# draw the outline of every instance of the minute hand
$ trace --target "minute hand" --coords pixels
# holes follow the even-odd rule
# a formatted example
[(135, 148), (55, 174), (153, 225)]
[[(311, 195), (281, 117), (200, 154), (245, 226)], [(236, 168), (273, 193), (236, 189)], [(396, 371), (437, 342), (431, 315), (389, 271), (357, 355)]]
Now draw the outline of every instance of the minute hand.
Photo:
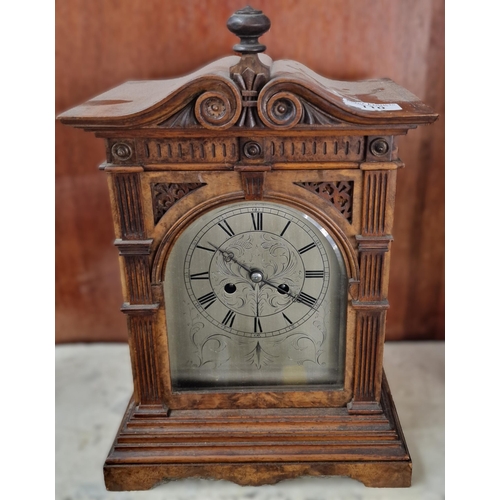
[[(221, 249), (221, 248), (209, 242), (206, 242), (211, 246), (216, 249), (250, 274), (252, 271), (249, 267), (241, 263), (234, 258), (234, 254)], [(312, 305), (307, 303), (300, 300), (298, 295), (293, 294), (292, 292), (286, 291), (282, 289), (270, 282), (262, 278), (262, 282), (276, 289), (281, 293), (284, 293), (294, 299), (294, 300), (309, 306), (312, 309), (317, 310)]]
[(233, 252), (228, 252), (215, 245), (210, 242), (207, 242), (208, 244), (220, 252), (230, 260), (232, 261), (245, 270), (249, 273), (253, 272), (252, 271), (252, 270), (245, 265), (241, 263), (234, 258), (234, 254), (231, 253)]

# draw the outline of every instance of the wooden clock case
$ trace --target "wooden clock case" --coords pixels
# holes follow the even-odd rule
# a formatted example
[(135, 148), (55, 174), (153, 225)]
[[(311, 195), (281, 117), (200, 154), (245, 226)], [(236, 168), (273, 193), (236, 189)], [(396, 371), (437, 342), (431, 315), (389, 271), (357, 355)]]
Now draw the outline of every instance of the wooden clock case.
[[(176, 80), (128, 82), (60, 115), (61, 122), (90, 131), (105, 140), (107, 160), (101, 167), (108, 179), (124, 295), (122, 310), (127, 317), (134, 386), (134, 393), (104, 467), (106, 487), (111, 490), (142, 490), (171, 479), (190, 477), (225, 479), (244, 485), (268, 484), (302, 475), (343, 475), (375, 487), (403, 487), (411, 484), (411, 461), (383, 370), (382, 361), (386, 318), (390, 252), (397, 170), (403, 166), (397, 153), (396, 138), (419, 125), (433, 122), (438, 116), (417, 98), (388, 79), (351, 82), (327, 80), (297, 62), (275, 61), (259, 53), (266, 49), (257, 40), (270, 26), (268, 18), (248, 7), (232, 15), (227, 25), (242, 41), (233, 48), (242, 55), (224, 58), (190, 75)], [(314, 387), (263, 389), (176, 391), (171, 386), (163, 287), (165, 268), (173, 243), (189, 224), (214, 207), (245, 200), (261, 200), (289, 205), (308, 214), (326, 228), (342, 252), (349, 280), (344, 388), (340, 391)]]

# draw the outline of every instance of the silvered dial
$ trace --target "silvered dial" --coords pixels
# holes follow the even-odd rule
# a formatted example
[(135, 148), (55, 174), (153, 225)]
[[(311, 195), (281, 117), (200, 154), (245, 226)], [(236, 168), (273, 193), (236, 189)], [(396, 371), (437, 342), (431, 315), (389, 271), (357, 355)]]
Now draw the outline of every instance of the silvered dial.
[(263, 337), (276, 336), (293, 330), (309, 319), (323, 302), (328, 290), (330, 268), (325, 246), (306, 219), (297, 217), (289, 211), (266, 205), (247, 204), (221, 211), (196, 234), (187, 250), (184, 268), (184, 280), (190, 299), (202, 316), (220, 329), (232, 334), (247, 337)]
[(225, 205), (202, 214), (183, 231), (176, 240), (169, 255), (165, 272), (164, 291), (172, 386), (180, 389), (280, 385), (325, 384), (341, 388), (344, 374), (345, 340), (345, 323), (347, 303), (347, 277), (341, 252), (327, 231), (309, 216), (293, 208), (278, 203), (245, 201)]

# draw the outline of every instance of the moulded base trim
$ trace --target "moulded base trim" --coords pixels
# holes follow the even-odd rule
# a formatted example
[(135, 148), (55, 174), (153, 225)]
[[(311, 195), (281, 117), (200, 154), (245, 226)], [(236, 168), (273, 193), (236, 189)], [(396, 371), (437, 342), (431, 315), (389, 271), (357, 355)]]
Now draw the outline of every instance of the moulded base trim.
[(411, 486), (412, 464), (385, 375), (383, 379), (381, 405), (382, 413), (353, 415), (345, 408), (282, 409), (233, 411), (229, 410), (191, 410), (166, 413), (164, 408), (130, 404), (104, 466), (105, 487), (111, 491), (146, 490), (165, 482), (186, 478), (223, 479), (242, 485), (274, 484), (282, 480), (303, 476), (346, 476), (359, 481), (369, 487), (407, 487)]

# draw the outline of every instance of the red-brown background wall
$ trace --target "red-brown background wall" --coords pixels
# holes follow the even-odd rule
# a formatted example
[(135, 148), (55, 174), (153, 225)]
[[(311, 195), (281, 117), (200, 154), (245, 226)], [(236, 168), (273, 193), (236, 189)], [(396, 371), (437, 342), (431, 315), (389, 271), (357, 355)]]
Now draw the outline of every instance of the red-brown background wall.
[[(399, 153), (406, 166), (399, 174), (391, 269), (387, 339), (444, 339), (444, 0), (253, 0), (251, 5), (264, 11), (272, 21), (272, 29), (261, 38), (268, 48), (266, 53), (274, 59), (294, 59), (326, 77), (337, 79), (358, 79), (388, 77), (407, 88), (439, 113), (441, 118), (431, 126), (421, 127), (399, 140)], [(230, 54), (237, 39), (224, 27), (228, 17), (247, 2), (232, 0), (56, 0), (56, 114), (128, 80), (169, 78), (185, 74), (218, 58)], [(56, 342), (93, 341), (123, 341), (127, 339), (125, 318), (119, 311), (122, 300), (116, 248), (112, 244), (114, 238), (105, 176), (96, 168), (104, 159), (104, 142), (93, 135), (56, 123)]]

